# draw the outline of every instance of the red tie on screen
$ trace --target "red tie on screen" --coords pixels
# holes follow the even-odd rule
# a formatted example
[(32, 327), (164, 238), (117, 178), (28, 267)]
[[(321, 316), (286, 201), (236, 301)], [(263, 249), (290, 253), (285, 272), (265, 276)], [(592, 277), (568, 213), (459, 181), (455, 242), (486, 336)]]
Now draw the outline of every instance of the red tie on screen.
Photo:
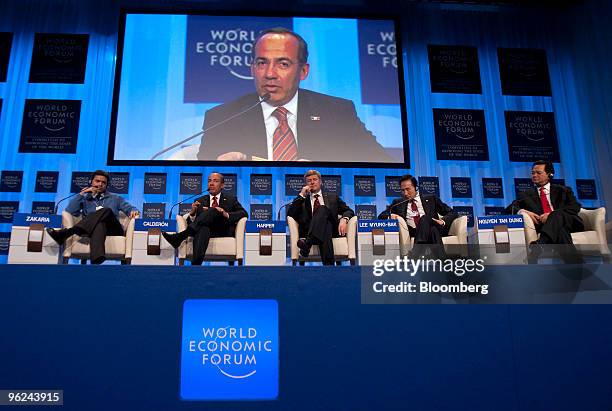
[(540, 197), (542, 208), (545, 214), (553, 211), (551, 208), (550, 204), (546, 196), (545, 189), (546, 188), (542, 187), (540, 189)]
[(211, 206), (212, 207), (214, 208), (219, 207), (218, 200), (217, 202), (217, 197), (215, 196), (213, 196), (213, 200)]
[(273, 137), (273, 160), (278, 161), (293, 161), (298, 159), (297, 147), (293, 133), (288, 124), (287, 117), (288, 110), (283, 107), (279, 107), (271, 114), (279, 120), (279, 124), (274, 132)]
[(313, 206), (313, 214), (321, 205), (319, 201), (319, 194), (315, 194), (314, 197), (315, 198)]
[(411, 209), (415, 215), (413, 216), (413, 220), (415, 224), (417, 227), (420, 219), (420, 216), (418, 210), (418, 209), (415, 198), (414, 200), (413, 198), (410, 203), (411, 203)]

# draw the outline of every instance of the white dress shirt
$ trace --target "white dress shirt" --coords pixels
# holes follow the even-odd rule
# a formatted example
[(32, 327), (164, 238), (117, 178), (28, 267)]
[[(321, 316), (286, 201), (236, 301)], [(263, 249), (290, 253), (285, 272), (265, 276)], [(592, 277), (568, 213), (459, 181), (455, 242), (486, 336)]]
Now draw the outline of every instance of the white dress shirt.
[[(277, 107), (271, 105), (266, 102), (261, 103), (262, 108), (267, 138), (267, 150), (268, 160), (273, 160), (273, 136), (275, 131), (279, 124), (278, 119), (271, 114), (276, 110)], [(288, 124), (294, 135), (296, 144), (299, 148), (297, 134), (297, 118), (298, 96), (298, 92), (297, 92), (290, 101), (282, 106), (288, 111), (287, 116)]]

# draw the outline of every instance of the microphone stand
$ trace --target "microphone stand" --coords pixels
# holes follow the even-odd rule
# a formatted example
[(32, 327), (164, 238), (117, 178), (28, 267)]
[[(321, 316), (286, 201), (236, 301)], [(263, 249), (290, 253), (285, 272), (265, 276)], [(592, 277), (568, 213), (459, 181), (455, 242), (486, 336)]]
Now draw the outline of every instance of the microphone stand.
[(81, 193), (77, 192), (70, 195), (61, 199), (55, 206), (54, 210), (54, 214), (57, 214), (59, 207), (60, 204), (66, 200), (71, 198)]
[(386, 211), (388, 215), (387, 219), (391, 219), (391, 209), (408, 202), (414, 200), (412, 199), (406, 199), (404, 200), (399, 202), (395, 204), (391, 204), (388, 206)]
[(172, 219), (172, 213), (174, 208), (178, 205), (182, 204), (186, 201), (198, 196), (202, 195), (203, 193), (208, 192), (208, 189), (206, 189), (199, 193), (195, 194), (180, 201), (172, 205), (172, 206), (169, 212), (168, 219)]
[(215, 128), (228, 122), (233, 119), (242, 115), (265, 102), (270, 99), (271, 93), (266, 93), (265, 95), (261, 96), (258, 102), (250, 106), (246, 109), (231, 116), (213, 125), (174, 144), (156, 153), (150, 160), (154, 160), (158, 157), (167, 152)]

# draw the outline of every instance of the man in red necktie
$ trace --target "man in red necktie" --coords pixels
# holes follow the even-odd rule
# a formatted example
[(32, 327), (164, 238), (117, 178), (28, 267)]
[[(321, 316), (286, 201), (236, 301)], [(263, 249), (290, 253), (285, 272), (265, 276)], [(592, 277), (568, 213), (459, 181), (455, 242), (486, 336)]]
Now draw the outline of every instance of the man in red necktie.
[(578, 214), (581, 206), (575, 197), (571, 188), (551, 183), (554, 173), (554, 165), (549, 161), (539, 160), (532, 163), (531, 178), (535, 188), (520, 193), (519, 197), (506, 209), (506, 213), (513, 214), (522, 210), (532, 219), (539, 234), (538, 244), (572, 244), (571, 232), (581, 231), (585, 228)]
[[(349, 218), (353, 217), (354, 213), (338, 195), (322, 193), (321, 186), (321, 174), (316, 170), (308, 170), (304, 176), (305, 185), (299, 194), (288, 208), (287, 215), (293, 217), (298, 222), (300, 239), (297, 244), (300, 249), (300, 254), (304, 257), (308, 257), (312, 245), (319, 245), (321, 258), (324, 265), (332, 265), (334, 261), (334, 255), (332, 238), (346, 235)], [(341, 215), (340, 220), (337, 215)]]
[[(415, 249), (413, 247), (413, 254), (419, 254), (425, 251), (425, 247), (417, 246), (420, 244), (442, 244), (442, 237), (447, 236), (452, 223), (458, 216), (451, 208), (434, 195), (425, 195), (421, 196), (417, 190), (418, 182), (416, 178), (409, 174), (400, 177), (400, 187), (402, 194), (402, 198), (395, 199), (389, 207), (379, 215), (378, 219), (395, 218), (402, 218), (406, 220), (410, 236), (414, 238)], [(435, 250), (430, 247), (437, 254), (442, 254), (442, 248)]]
[(192, 203), (192, 208), (186, 217), (188, 224), (187, 229), (176, 234), (162, 233), (164, 237), (174, 248), (178, 248), (182, 242), (190, 236), (193, 236), (193, 256), (192, 265), (201, 265), (203, 261), (210, 238), (219, 237), (233, 236), (237, 222), (243, 217), (247, 217), (247, 213), (236, 197), (222, 192), (224, 185), (224, 178), (222, 174), (214, 172), (208, 176), (208, 195), (200, 197)]

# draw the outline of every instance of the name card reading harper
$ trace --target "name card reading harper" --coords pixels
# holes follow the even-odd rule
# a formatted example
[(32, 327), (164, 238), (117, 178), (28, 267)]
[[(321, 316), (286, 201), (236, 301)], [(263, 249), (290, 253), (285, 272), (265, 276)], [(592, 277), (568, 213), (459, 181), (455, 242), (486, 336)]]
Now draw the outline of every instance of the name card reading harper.
[(286, 227), (287, 225), (285, 221), (278, 220), (272, 221), (261, 221), (249, 220), (246, 224), (246, 233), (259, 233), (263, 229), (268, 229), (272, 230), (272, 233), (286, 233)]

